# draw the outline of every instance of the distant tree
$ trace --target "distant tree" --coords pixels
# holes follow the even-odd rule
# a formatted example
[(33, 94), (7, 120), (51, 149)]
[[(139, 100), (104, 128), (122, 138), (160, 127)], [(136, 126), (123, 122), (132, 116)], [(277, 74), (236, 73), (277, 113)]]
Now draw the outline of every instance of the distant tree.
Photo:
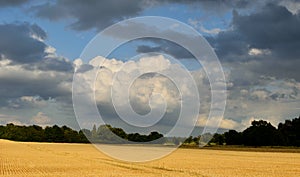
[(201, 136), (198, 136), (193, 138), (193, 142), (197, 145), (199, 145), (200, 137)]
[(261, 120), (257, 121), (253, 121), (252, 123), (252, 126), (243, 131), (242, 135), (243, 137), (243, 141), (244, 145), (255, 146), (269, 146), (278, 145), (280, 144), (279, 141), (278, 137), (279, 133), (275, 127), (274, 127), (268, 122)]
[(190, 136), (184, 141), (184, 143), (189, 144), (193, 142), (193, 138), (194, 137)]
[(56, 142), (63, 142), (76, 143), (74, 142), (88, 143), (89, 141), (101, 143), (120, 143), (124, 142), (128, 143), (126, 140), (132, 141), (132, 143), (136, 142), (157, 143), (172, 142), (177, 145), (184, 141), (185, 143), (194, 144), (198, 144), (201, 137), (201, 143), (213, 142), (217, 144), (223, 144), (225, 140), (227, 145), (240, 145), (242, 144), (252, 146), (270, 146), (277, 145), (300, 146), (300, 117), (291, 120), (287, 120), (283, 123), (279, 123), (278, 130), (268, 122), (261, 120), (252, 122), (250, 127), (242, 132), (238, 132), (234, 130), (230, 130), (222, 134), (214, 134), (206, 133), (200, 136), (196, 137), (191, 136), (186, 139), (178, 137), (168, 138), (164, 138), (163, 135), (157, 132), (152, 132), (148, 135), (143, 135), (136, 133), (127, 134), (123, 129), (113, 127), (109, 125), (102, 125), (97, 129), (95, 124), (92, 130), (83, 129), (78, 132), (66, 126), (58, 127), (60, 126), (55, 125), (51, 127), (47, 126), (44, 130), (42, 127), (36, 125), (26, 126), (20, 126), (10, 123), (5, 126), (0, 125), (0, 138), (18, 141)]
[(157, 140), (163, 137), (163, 135), (155, 131), (156, 132), (151, 132), (148, 136), (148, 140), (151, 141)]
[(35, 125), (31, 125), (33, 126), (30, 126), (26, 128), (27, 130), (26, 141), (29, 141), (40, 142), (44, 141), (44, 129), (42, 127)]
[(66, 126), (63, 126), (61, 129), (63, 130), (64, 138), (63, 142), (69, 142), (67, 143), (76, 142), (80, 142), (80, 138), (78, 132)]
[(215, 133), (210, 141), (212, 143), (214, 143), (218, 145), (223, 145), (225, 142), (225, 138), (223, 134), (221, 134)]
[[(114, 135), (110, 129), (113, 128), (109, 125), (100, 125), (97, 131), (96, 139), (93, 139), (97, 142), (106, 143), (117, 143), (117, 141), (118, 139), (116, 135)], [(93, 135), (93, 130), (92, 133)]]
[(123, 139), (127, 139), (127, 135), (123, 129), (119, 128), (112, 128), (111, 126), (109, 127), (112, 132), (119, 137)]
[(89, 141), (87, 137), (88, 136), (90, 135), (84, 133), (83, 131), (87, 129), (82, 129), (84, 130), (80, 130), (78, 133), (79, 137), (79, 143), (89, 143)]
[(299, 118), (296, 118), (291, 120), (287, 120), (283, 123), (280, 123), (278, 126), (278, 131), (279, 131), (281, 136), (282, 136), (283, 141), (283, 145), (296, 146), (300, 146), (300, 115)]
[(16, 138), (14, 134), (15, 134), (15, 129), (16, 129), (14, 124), (10, 123), (8, 124), (7, 124), (5, 129), (3, 130), (5, 130), (2, 136), (3, 136), (4, 139), (16, 140)]
[(92, 134), (90, 130), (86, 129), (81, 129), (83, 130), (80, 130), (79, 134), (81, 132), (86, 138), (91, 139), (92, 138)]
[(17, 126), (13, 124), (8, 124), (5, 126), (0, 126), (0, 138), (9, 139), (11, 140), (22, 141), (51, 142), (56, 142), (79, 143), (88, 143), (89, 141), (99, 143), (128, 143), (127, 139), (133, 143), (136, 142), (145, 142), (158, 144), (162, 144), (166, 142), (166, 140), (163, 135), (157, 132), (152, 132), (148, 135), (141, 135), (138, 133), (127, 134), (123, 129), (119, 128), (112, 127), (111, 125), (101, 125), (97, 130), (94, 124), (92, 131), (87, 129), (83, 129), (78, 132), (66, 126), (58, 127), (60, 126), (55, 125), (51, 127), (48, 126), (44, 129), (36, 125), (28, 126)]
[(201, 142), (199, 143), (209, 143), (210, 141), (213, 137), (214, 136), (210, 133), (206, 133), (200, 136), (200, 141), (203, 141)]
[(229, 130), (229, 131), (224, 133), (225, 141), (226, 144), (229, 145), (242, 145), (243, 143), (242, 137), (242, 133), (238, 132), (235, 130)]
[(91, 132), (91, 137), (92, 139), (96, 139), (97, 137), (97, 129), (95, 124), (94, 123), (93, 128)]
[(141, 141), (140, 134), (138, 133), (131, 133), (133, 134), (128, 134), (128, 140), (134, 142), (140, 142)]
[(46, 127), (45, 130), (45, 140), (48, 142), (64, 142), (64, 133), (63, 128), (62, 130), (59, 126), (55, 125), (52, 127)]
[(60, 127), (56, 125), (55, 125), (51, 127), (48, 126), (44, 129), (38, 125), (22, 126), (15, 125), (11, 123), (4, 126), (0, 126), (0, 138), (18, 141), (44, 142), (61, 142), (78, 143), (80, 142), (87, 143), (89, 142), (85, 136), (82, 131), (77, 132), (77, 131), (70, 128), (66, 126)]
[(0, 126), (0, 138), (5, 138), (3, 136), (6, 131), (6, 127), (1, 125)]
[(148, 138), (148, 142), (156, 144), (162, 144), (166, 142), (166, 140), (163, 136), (163, 135), (155, 131), (153, 132), (152, 132), (149, 134), (147, 140)]

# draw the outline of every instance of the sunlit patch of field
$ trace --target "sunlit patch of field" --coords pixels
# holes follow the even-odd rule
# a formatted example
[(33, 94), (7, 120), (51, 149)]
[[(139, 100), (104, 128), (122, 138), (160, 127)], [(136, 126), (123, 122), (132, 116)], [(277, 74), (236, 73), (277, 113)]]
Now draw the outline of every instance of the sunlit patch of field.
[(192, 149), (179, 149), (170, 155), (164, 158), (150, 162), (140, 163), (131, 163), (115, 160), (103, 154), (97, 150), (91, 144), (69, 144), (39, 143), (15, 142), (4, 140), (0, 140), (0, 176), (201, 176), (222, 176), (226, 177), (233, 176), (239, 176), (248, 177), (246, 176), (285, 177), (300, 177), (300, 153), (248, 152), (216, 150)]

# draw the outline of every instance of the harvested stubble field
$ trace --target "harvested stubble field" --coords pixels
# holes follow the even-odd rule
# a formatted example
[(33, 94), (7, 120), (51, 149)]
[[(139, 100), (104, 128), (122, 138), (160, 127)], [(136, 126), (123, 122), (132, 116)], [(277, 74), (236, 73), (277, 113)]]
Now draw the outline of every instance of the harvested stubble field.
[(150, 162), (140, 163), (130, 163), (112, 159), (101, 153), (89, 144), (70, 144), (38, 143), (15, 142), (4, 140), (0, 140), (0, 176), (200, 176), (222, 176), (226, 177), (235, 176), (239, 176), (248, 177), (246, 176), (285, 177), (300, 177), (300, 153), (264, 152), (253, 152), (231, 151), (217, 150), (195, 149), (179, 149), (164, 158)]

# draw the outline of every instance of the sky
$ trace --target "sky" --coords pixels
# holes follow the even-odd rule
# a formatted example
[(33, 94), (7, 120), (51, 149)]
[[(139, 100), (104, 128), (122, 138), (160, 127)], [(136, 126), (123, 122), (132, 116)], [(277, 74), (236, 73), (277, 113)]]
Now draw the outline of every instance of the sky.
[[(122, 103), (124, 84), (123, 80), (134, 80), (135, 73), (156, 72), (176, 73), (184, 69), (189, 72), (194, 81), (181, 83), (179, 87), (163, 75), (150, 73), (142, 75), (133, 82), (129, 91), (130, 104), (134, 111), (142, 116), (152, 111), (159, 113), (163, 101), (167, 103), (166, 112), (158, 125), (148, 128), (166, 132), (174, 126), (180, 113), (181, 96), (186, 95), (188, 100), (199, 94), (200, 102), (195, 125), (204, 126), (209, 116), (211, 100), (210, 85), (205, 69), (188, 50), (177, 44), (166, 40), (147, 38), (134, 40), (120, 46), (107, 56), (96, 56), (87, 62), (80, 57), (84, 49), (97, 34), (111, 25), (130, 18), (148, 16), (156, 16), (172, 18), (190, 26), (205, 38), (216, 54), (224, 71), (227, 97), (225, 111), (220, 122), (210, 126), (219, 126), (220, 128), (242, 130), (249, 126), (252, 120), (263, 119), (269, 121), (275, 126), (287, 119), (298, 117), (300, 113), (300, 49), (300, 3), (296, 0), (256, 0), (252, 1), (240, 0), (210, 0), (128, 0), (120, 1), (114, 0), (106, 1), (60, 0), (48, 1), (26, 0), (1, 0), (0, 6), (0, 124), (14, 123), (20, 125), (28, 125), (35, 124), (44, 126), (57, 124), (79, 129), (74, 112), (72, 96), (72, 85), (74, 72), (80, 73), (80, 77), (85, 85), (81, 89), (89, 90), (93, 87), (92, 78), (97, 74), (96, 83), (95, 98), (98, 110), (106, 123), (128, 128), (128, 122), (120, 121), (118, 113), (112, 105), (111, 88), (115, 89), (118, 103)], [(144, 23), (130, 31), (137, 32), (145, 30), (163, 33), (162, 29), (153, 30)], [(95, 121), (88, 118), (80, 123), (81, 128), (91, 128)], [(186, 39), (193, 39), (190, 34), (182, 34), (176, 30), (169, 34), (182, 36)], [(118, 105), (121, 110), (127, 110), (128, 103)], [(197, 86), (197, 93), (191, 92), (193, 83)], [(87, 106), (90, 101), (82, 100), (82, 104)], [(125, 33), (113, 37), (122, 38)], [(101, 45), (108, 45), (107, 41), (102, 41)], [(170, 58), (177, 60), (170, 63)], [(211, 117), (217, 122), (218, 118)], [(190, 103), (189, 108), (195, 106)]]

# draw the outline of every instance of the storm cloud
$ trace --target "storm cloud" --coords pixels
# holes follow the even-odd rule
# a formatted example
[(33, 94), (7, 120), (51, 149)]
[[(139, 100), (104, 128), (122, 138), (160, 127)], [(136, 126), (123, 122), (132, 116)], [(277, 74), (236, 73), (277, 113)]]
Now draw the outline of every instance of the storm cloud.
[(44, 51), (46, 47), (46, 44), (40, 40), (44, 40), (47, 36), (45, 32), (38, 26), (35, 24), (22, 23), (18, 24), (0, 24), (0, 39), (1, 37), (0, 46), (0, 52), (1, 56), (0, 59), (8, 58), (14, 62), (19, 63), (28, 63), (35, 62), (44, 57), (45, 54)]
[(116, 0), (104, 1), (97, 1), (95, 0), (87, 2), (83, 0), (71, 1), (73, 0), (59, 0), (55, 2), (48, 2), (33, 6), (28, 11), (33, 13), (35, 16), (53, 21), (65, 19), (70, 19), (74, 21), (68, 26), (72, 29), (80, 31), (95, 29), (98, 31), (114, 23), (130, 17), (135, 17), (142, 14), (144, 10), (154, 7), (165, 5), (177, 4), (189, 6), (191, 10), (195, 10), (195, 7), (200, 8), (204, 11), (211, 13), (218, 13), (222, 14), (233, 9), (242, 9), (259, 6), (268, 2), (277, 2), (280, 0), (264, 1), (257, 1), (235, 0), (232, 1), (228, 0), (215, 0), (211, 1), (195, 0), (156, 0), (152, 1), (144, 0), (126, 0), (120, 1)]
[(37, 25), (35, 24), (23, 23), (5, 24), (0, 25), (0, 34), (1, 38), (0, 45), (0, 52), (1, 56), (0, 65), (0, 82), (1, 84), (0, 95), (2, 99), (18, 98), (22, 96), (33, 96), (38, 95), (45, 99), (52, 98), (63, 97), (66, 95), (70, 95), (70, 90), (65, 88), (64, 82), (70, 82), (73, 71), (73, 63), (63, 57), (57, 56), (53, 47), (47, 45), (44, 41), (47, 36), (46, 32)]
[(145, 8), (144, 1), (137, 0), (125, 1), (112, 0), (108, 1), (99, 1), (95, 0), (87, 2), (83, 0), (74, 1), (70, 0), (62, 0), (52, 3), (47, 3), (40, 5), (32, 7), (31, 10), (34, 11), (36, 16), (39, 17), (51, 20), (58, 20), (66, 18), (76, 19), (70, 24), (70, 28), (81, 31), (83, 30), (87, 30), (96, 28), (97, 30), (102, 29), (112, 24), (125, 18), (136, 16)]
[(238, 56), (248, 55), (250, 49), (269, 50), (272, 58), (281, 59), (299, 59), (300, 53), (298, 49), (300, 45), (300, 36), (299, 32), (300, 28), (300, 19), (298, 14), (293, 14), (287, 9), (285, 7), (272, 4), (268, 4), (259, 11), (249, 15), (239, 15), (237, 11), (233, 11), (232, 28), (229, 30), (221, 32), (214, 38), (209, 39), (216, 47), (217, 52), (221, 58), (235, 59), (238, 60)]

